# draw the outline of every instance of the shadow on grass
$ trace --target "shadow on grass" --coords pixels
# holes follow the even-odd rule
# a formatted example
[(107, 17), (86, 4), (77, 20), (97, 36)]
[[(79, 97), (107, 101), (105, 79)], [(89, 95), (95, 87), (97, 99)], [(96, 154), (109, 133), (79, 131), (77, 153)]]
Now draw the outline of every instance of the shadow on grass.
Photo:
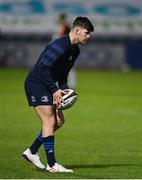
[[(46, 172), (48, 171), (41, 171), (37, 170), (42, 173), (45, 172), (43, 173), (47, 173), (47, 174), (47, 177), (53, 178), (54, 179), (58, 179), (60, 178), (67, 179), (65, 178), (70, 179), (74, 178), (77, 179), (106, 179), (105, 174), (103, 177), (103, 174), (99, 175), (96, 175), (95, 171), (93, 170), (98, 168), (101, 168), (99, 169), (107, 168), (111, 168), (115, 167), (113, 168), (122, 167), (142, 167), (142, 164), (119, 164), (113, 163), (115, 164), (79, 164), (65, 165), (65, 167), (69, 168), (74, 169), (74, 173), (62, 173), (58, 174), (60, 173), (55, 174), (51, 173), (48, 173)], [(86, 174), (87, 170), (92, 169), (92, 173), (88, 174), (88, 173)], [(80, 169), (87, 169), (86, 170), (86, 171), (84, 171)], [(80, 174), (80, 170), (83, 171)], [(109, 178), (112, 178), (111, 174)], [(78, 168), (79, 172), (77, 170)], [(116, 180), (116, 177), (115, 178)]]
[(139, 167), (142, 166), (142, 164), (78, 164), (74, 165), (69, 165), (66, 167), (71, 168), (77, 168), (75, 169), (84, 168), (102, 168), (117, 167), (128, 167), (135, 166)]

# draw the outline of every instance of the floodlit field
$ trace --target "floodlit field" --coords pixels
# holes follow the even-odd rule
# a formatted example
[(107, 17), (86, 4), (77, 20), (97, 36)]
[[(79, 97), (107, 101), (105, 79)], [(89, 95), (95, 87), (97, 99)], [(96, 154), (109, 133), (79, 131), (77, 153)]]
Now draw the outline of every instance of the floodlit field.
[[(59, 162), (60, 163), (74, 170), (74, 173), (68, 174), (52, 174), (45, 172), (37, 171), (33, 166), (22, 159), (21, 154), (28, 146), (36, 136), (41, 127), (40, 126), (40, 122), (34, 113), (33, 109), (28, 107), (24, 92), (23, 85), (24, 78), (27, 74), (27, 70), (1, 70), (0, 71), (0, 178), (15, 178), (39, 179), (60, 178), (86, 178), (103, 178), (138, 178), (138, 179), (142, 178), (142, 72), (132, 72), (124, 73), (111, 71), (78, 71), (78, 86), (77, 91), (79, 95), (79, 99), (77, 103), (72, 109), (65, 111), (66, 122), (63, 128), (56, 133), (56, 156)], [(41, 159), (44, 164), (46, 163), (43, 147), (40, 149)]]

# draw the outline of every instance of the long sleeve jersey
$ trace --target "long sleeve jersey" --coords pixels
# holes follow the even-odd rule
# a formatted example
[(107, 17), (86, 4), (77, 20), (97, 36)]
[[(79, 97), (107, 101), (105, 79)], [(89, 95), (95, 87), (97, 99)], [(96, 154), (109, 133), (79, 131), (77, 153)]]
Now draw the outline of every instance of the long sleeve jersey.
[(80, 52), (78, 45), (71, 45), (71, 43), (69, 35), (65, 35), (55, 40), (48, 44), (44, 50), (39, 57), (36, 63), (31, 69), (27, 77), (27, 80), (32, 81), (43, 88), (44, 88), (52, 92), (52, 93), (56, 92), (59, 88), (63, 89), (68, 87), (67, 84), (67, 79), (69, 72), (78, 56)]

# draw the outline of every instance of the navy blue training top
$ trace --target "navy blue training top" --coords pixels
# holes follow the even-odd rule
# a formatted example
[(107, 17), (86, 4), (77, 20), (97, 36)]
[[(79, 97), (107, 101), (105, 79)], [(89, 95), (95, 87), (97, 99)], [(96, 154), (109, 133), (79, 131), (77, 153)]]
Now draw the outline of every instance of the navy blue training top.
[[(37, 85), (50, 91), (53, 93), (59, 89), (59, 88), (63, 89), (68, 88), (67, 84), (67, 80), (68, 74), (78, 56), (80, 52), (78, 45), (71, 45), (71, 43), (69, 35), (65, 35), (55, 40), (48, 44), (44, 50), (39, 57), (36, 63), (31, 69), (28, 75), (26, 80), (31, 81), (37, 84)], [(58, 82), (58, 86), (57, 87), (56, 82)]]

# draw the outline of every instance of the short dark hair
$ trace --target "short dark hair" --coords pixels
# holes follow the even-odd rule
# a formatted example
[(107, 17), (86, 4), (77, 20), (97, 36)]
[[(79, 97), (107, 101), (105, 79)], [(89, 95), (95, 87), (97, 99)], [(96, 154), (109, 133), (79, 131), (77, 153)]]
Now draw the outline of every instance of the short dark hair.
[(78, 17), (74, 20), (72, 28), (77, 27), (75, 26), (79, 26), (82, 27), (86, 29), (90, 32), (93, 32), (94, 31), (94, 27), (90, 20), (86, 17), (80, 17), (82, 16)]

